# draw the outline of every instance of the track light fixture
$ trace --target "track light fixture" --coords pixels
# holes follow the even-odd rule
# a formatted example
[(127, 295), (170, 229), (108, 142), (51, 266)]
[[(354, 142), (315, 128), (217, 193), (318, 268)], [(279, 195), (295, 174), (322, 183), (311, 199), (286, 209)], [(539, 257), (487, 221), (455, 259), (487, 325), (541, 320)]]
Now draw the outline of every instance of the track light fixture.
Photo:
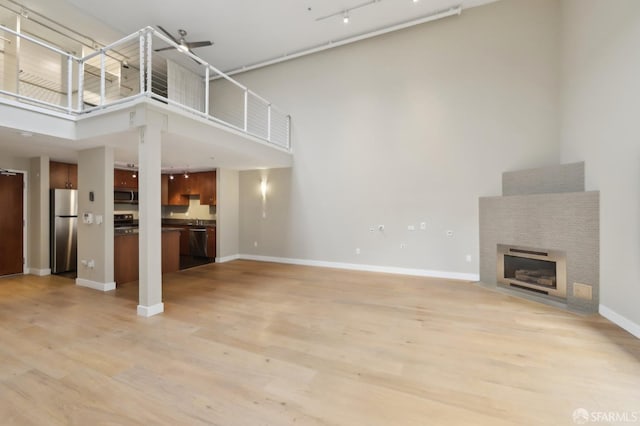
[(316, 21), (320, 21), (338, 16), (341, 16), (344, 24), (350, 23), (350, 17), (349, 13), (354, 10), (374, 4), (379, 2), (383, 0), (370, 0), (365, 2), (343, 10), (327, 15), (317, 18)]

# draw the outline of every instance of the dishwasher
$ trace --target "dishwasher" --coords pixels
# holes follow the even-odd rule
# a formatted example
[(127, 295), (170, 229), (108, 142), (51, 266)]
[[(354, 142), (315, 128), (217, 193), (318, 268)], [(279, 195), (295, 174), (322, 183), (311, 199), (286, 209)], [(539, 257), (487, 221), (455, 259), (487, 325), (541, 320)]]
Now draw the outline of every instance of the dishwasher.
[(189, 247), (190, 255), (196, 257), (207, 257), (207, 235), (206, 228), (190, 228), (189, 231)]

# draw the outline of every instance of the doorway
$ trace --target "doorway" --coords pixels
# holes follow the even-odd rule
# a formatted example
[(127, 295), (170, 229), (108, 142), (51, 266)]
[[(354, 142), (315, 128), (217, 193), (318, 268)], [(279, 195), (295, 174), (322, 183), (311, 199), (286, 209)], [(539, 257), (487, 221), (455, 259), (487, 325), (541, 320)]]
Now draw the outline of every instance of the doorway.
[(24, 224), (23, 220), (24, 208), (24, 175), (21, 173), (2, 170), (0, 174), (0, 215), (0, 234), (3, 238), (0, 242), (0, 276), (6, 275), (19, 274), (24, 273)]

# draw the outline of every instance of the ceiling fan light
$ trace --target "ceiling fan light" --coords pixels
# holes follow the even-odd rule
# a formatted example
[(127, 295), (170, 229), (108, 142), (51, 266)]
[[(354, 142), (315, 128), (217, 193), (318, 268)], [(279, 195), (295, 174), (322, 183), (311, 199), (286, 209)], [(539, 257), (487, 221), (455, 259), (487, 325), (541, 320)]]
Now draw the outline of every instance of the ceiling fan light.
[(177, 46), (177, 50), (179, 50), (181, 52), (185, 53), (189, 50), (188, 47), (182, 44), (181, 44)]

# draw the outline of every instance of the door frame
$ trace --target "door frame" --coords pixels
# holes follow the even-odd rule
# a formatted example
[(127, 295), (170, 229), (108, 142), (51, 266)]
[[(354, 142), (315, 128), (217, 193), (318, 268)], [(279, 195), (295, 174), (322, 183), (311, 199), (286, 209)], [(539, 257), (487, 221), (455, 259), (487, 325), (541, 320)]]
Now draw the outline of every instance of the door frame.
[(23, 274), (29, 274), (28, 261), (27, 255), (28, 253), (28, 223), (27, 219), (28, 213), (27, 214), (28, 198), (28, 173), (27, 171), (8, 168), (2, 168), (10, 173), (23, 174), (23, 225), (22, 229), (23, 241)]

